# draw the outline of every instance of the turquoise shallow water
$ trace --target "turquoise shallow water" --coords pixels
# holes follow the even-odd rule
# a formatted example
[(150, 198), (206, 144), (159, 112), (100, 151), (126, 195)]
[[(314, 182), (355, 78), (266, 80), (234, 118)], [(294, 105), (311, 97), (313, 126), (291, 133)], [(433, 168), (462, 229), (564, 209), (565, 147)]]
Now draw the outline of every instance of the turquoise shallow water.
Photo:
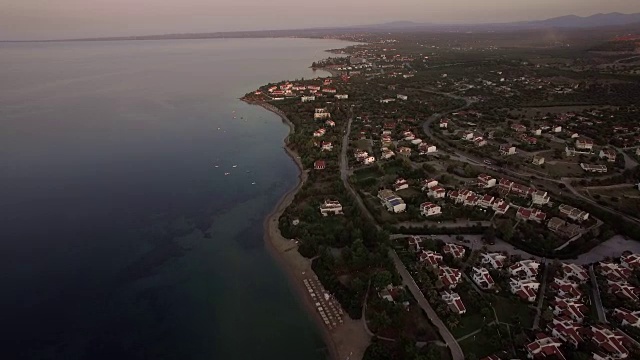
[(0, 44), (0, 274), (3, 359), (324, 359), (325, 353), (321, 337), (288, 285), (285, 277), (263, 247), (262, 221), (281, 196), (296, 183), (297, 169), (281, 148), (288, 129), (278, 117), (262, 109), (242, 103), (237, 98), (266, 82), (322, 75), (307, 68), (312, 61), (327, 56), (322, 50), (347, 45), (338, 41), (295, 39), (241, 39), (127, 42), (79, 42)]

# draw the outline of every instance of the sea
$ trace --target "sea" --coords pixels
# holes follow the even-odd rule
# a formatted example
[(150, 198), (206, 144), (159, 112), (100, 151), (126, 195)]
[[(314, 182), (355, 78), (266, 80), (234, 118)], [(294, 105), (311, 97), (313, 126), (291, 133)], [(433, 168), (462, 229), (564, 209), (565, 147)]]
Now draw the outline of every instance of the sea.
[(264, 247), (263, 220), (283, 195), (297, 184), (298, 169), (282, 148), (288, 129), (277, 115), (238, 100), (246, 93), (268, 83), (329, 75), (309, 69), (310, 62), (329, 56), (324, 50), (350, 45), (336, 40), (286, 39), (212, 39), (192, 40), (0, 43), (0, 323), (0, 359), (325, 359), (328, 353), (315, 323), (300, 302), (282, 270)]

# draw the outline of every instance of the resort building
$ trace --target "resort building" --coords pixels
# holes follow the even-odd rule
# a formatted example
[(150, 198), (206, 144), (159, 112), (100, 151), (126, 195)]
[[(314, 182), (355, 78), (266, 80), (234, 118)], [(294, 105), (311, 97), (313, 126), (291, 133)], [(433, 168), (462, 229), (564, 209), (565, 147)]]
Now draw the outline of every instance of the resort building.
[(334, 215), (338, 215), (342, 214), (342, 206), (339, 201), (337, 201), (325, 200), (325, 201), (320, 207), (320, 213), (324, 216), (326, 216), (330, 214)]
[(495, 283), (488, 270), (484, 268), (480, 267), (473, 267), (472, 274), (472, 279), (481, 289), (485, 290), (489, 290), (494, 289)]
[(443, 291), (441, 295), (442, 300), (448, 305), (451, 311), (459, 315), (466, 313), (466, 309), (460, 297), (457, 293), (450, 291)]
[(438, 215), (442, 214), (441, 213), (441, 207), (433, 203), (427, 202), (426, 203), (422, 203), (420, 206), (420, 211), (422, 216), (428, 217)]

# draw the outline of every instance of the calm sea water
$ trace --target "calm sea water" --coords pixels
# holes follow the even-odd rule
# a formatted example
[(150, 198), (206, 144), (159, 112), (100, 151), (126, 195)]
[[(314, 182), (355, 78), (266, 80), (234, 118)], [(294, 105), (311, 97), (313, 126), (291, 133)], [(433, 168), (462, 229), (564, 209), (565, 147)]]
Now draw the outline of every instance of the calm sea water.
[(0, 44), (0, 284), (1, 358), (11, 359), (324, 359), (322, 338), (289, 287), (285, 277), (264, 248), (262, 222), (283, 193), (295, 185), (297, 170), (281, 147), (288, 130), (275, 115), (236, 99), (266, 82), (320, 76), (307, 68), (311, 61), (328, 56), (322, 50), (346, 46), (341, 41), (293, 39), (236, 39), (132, 42), (88, 42)]

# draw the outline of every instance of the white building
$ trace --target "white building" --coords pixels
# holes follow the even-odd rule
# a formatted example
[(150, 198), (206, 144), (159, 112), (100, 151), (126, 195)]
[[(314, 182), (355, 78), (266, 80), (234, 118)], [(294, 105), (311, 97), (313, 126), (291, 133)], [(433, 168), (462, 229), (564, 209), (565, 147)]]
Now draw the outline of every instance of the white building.
[(337, 215), (342, 214), (342, 205), (337, 201), (325, 200), (325, 201), (320, 207), (320, 211), (323, 216), (327, 216), (329, 214)]
[(437, 215), (441, 214), (441, 207), (435, 204), (428, 202), (424, 203), (422, 203), (420, 207), (421, 215), (428, 217)]
[(302, 95), (301, 100), (303, 103), (307, 102), (311, 102), (316, 100), (316, 97), (314, 96), (303, 96)]
[(408, 96), (400, 94), (398, 94), (397, 97), (399, 100), (403, 100), (404, 101), (408, 100)]
[(382, 204), (389, 212), (396, 213), (400, 213), (406, 211), (406, 205), (403, 199), (396, 195), (393, 191), (389, 190), (382, 190), (378, 193), (378, 197)]

